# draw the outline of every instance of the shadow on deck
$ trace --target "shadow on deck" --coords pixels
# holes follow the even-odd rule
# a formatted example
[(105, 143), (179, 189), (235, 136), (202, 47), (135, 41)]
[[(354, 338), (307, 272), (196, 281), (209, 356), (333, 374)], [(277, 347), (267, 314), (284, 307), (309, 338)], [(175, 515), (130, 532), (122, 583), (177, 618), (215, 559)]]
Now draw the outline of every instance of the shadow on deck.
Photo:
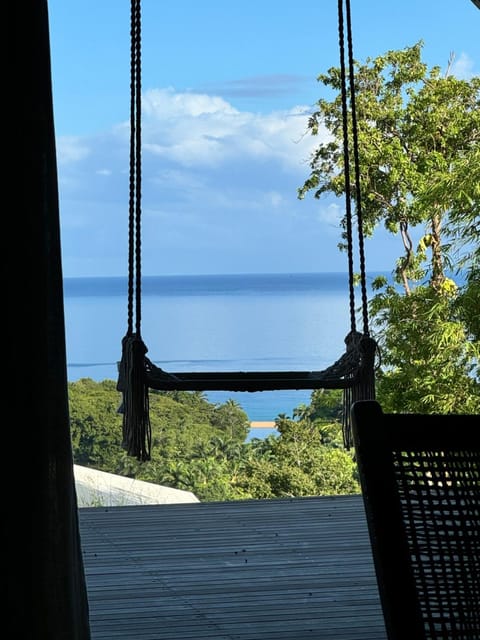
[(80, 524), (90, 609), (92, 640), (304, 640), (369, 640), (386, 639), (361, 495), (252, 501), (130, 506), (79, 509)]

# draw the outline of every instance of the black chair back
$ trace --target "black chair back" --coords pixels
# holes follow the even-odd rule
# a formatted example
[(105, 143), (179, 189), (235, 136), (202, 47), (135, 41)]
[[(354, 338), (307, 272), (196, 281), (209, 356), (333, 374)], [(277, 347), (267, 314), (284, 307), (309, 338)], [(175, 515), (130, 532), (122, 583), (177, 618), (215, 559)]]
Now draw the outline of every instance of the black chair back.
[(384, 413), (377, 401), (359, 401), (352, 405), (352, 428), (355, 450), (380, 594), (389, 640), (480, 640), (480, 415), (437, 415)]

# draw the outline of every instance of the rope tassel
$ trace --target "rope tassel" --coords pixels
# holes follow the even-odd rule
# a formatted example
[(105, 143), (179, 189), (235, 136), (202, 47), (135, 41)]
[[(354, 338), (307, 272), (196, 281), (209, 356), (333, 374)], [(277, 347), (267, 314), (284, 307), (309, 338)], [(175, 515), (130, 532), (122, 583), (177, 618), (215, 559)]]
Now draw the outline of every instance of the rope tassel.
[(145, 372), (145, 357), (147, 349), (141, 338), (135, 334), (124, 336), (122, 343), (122, 356), (119, 366), (119, 373), (117, 385), (117, 390), (122, 392), (123, 401), (118, 413), (123, 413), (123, 436), (122, 445), (129, 455), (135, 457), (141, 461), (150, 460), (151, 444), (151, 427), (149, 413), (149, 392)]
[(353, 447), (353, 440), (351, 426), (351, 408), (353, 403), (360, 400), (375, 400), (375, 359), (378, 352), (378, 346), (375, 340), (368, 336), (363, 336), (357, 333), (351, 343), (347, 343), (347, 349), (358, 349), (360, 354), (360, 365), (358, 370), (354, 375), (355, 380), (351, 386), (344, 388), (343, 397), (343, 415), (342, 426), (344, 445), (348, 451)]

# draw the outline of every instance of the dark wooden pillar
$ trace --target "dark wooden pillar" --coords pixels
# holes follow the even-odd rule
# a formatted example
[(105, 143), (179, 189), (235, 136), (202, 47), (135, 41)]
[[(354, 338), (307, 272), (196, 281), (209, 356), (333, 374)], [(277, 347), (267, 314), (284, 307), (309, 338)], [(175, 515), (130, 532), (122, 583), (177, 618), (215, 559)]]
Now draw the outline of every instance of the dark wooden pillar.
[(6, 535), (3, 554), (9, 566), (7, 584), (8, 602), (4, 627), (11, 636), (39, 640), (86, 640), (90, 638), (87, 597), (80, 542), (69, 425), (58, 193), (51, 78), (48, 9), (46, 0), (20, 0), (6, 4), (4, 35), (9, 45), (4, 56), (3, 96), (4, 132), (2, 147), (4, 154), (2, 214), (3, 228), (3, 323), (7, 360), (3, 374), (2, 428), (7, 446), (3, 453), (7, 464), (3, 475), (6, 512), (3, 517)]

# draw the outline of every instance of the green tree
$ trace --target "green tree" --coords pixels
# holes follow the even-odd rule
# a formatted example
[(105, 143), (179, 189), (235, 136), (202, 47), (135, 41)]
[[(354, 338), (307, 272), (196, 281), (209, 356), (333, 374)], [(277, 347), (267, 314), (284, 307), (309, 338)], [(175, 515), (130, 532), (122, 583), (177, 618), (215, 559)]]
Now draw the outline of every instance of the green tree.
[(310, 418), (313, 422), (319, 431), (322, 444), (329, 447), (340, 448), (344, 448), (344, 441), (341, 420), (343, 409), (343, 392), (339, 389), (317, 389), (312, 392), (310, 404)]
[[(319, 423), (314, 422), (308, 418), (293, 420), (285, 416), (279, 416), (276, 421), (279, 436), (266, 439), (261, 447), (255, 444), (251, 456), (245, 458), (244, 465), (245, 470), (240, 484), (247, 494), (257, 498), (290, 497), (324, 495), (351, 494), (360, 492), (357, 476), (356, 466), (351, 454), (333, 446), (324, 445), (324, 434)], [(305, 413), (305, 407), (301, 406), (298, 412)]]
[(201, 499), (232, 499), (243, 495), (242, 490), (235, 488), (236, 476), (242, 454), (248, 420), (244, 411), (236, 403), (212, 404), (200, 392), (164, 392), (150, 391), (150, 416), (152, 427), (152, 459), (142, 464), (126, 454), (121, 445), (122, 433), (122, 418), (118, 411), (121, 397), (113, 380), (98, 382), (86, 378), (69, 384), (69, 393), (71, 436), (74, 459), (77, 464), (182, 489), (192, 491)]
[(372, 306), (377, 324), (384, 329), (382, 338), (384, 369), (378, 373), (378, 393), (379, 399), (387, 411), (417, 411), (429, 413), (445, 413), (456, 412), (475, 413), (480, 410), (478, 381), (476, 375), (476, 360), (478, 353), (478, 343), (468, 340), (464, 324), (455, 315), (453, 300), (447, 295), (439, 293), (429, 286), (417, 286), (408, 297), (390, 288), (373, 300)]
[(69, 384), (72, 443), (75, 463), (98, 469), (192, 492), (202, 501), (350, 493), (359, 492), (355, 466), (350, 454), (336, 449), (337, 445), (331, 433), (342, 433), (339, 423), (332, 419), (335, 393), (327, 393), (310, 405), (301, 405), (294, 411), (295, 421), (283, 415), (277, 418), (278, 435), (245, 442), (245, 412), (236, 403), (228, 402), (223, 405), (210, 404), (201, 393), (175, 392), (151, 392), (150, 397), (150, 415), (152, 427), (152, 460), (140, 463), (121, 448), (122, 420), (117, 411), (121, 398), (114, 381), (95, 382), (88, 378)]
[[(365, 235), (373, 235), (380, 224), (400, 240), (400, 254), (396, 265), (392, 265), (393, 283), (378, 278), (374, 283), (376, 294), (371, 305), (377, 337), (381, 347), (383, 367), (378, 379), (378, 397), (388, 410), (451, 411), (478, 411), (480, 399), (478, 374), (479, 350), (478, 314), (474, 310), (479, 298), (478, 255), (480, 196), (479, 179), (480, 105), (480, 77), (462, 81), (451, 74), (452, 57), (444, 74), (437, 66), (429, 70), (421, 58), (423, 42), (401, 50), (388, 52), (363, 64), (356, 62), (354, 71), (361, 203)], [(339, 93), (333, 100), (320, 99), (308, 124), (313, 136), (325, 130), (328, 135), (311, 156), (311, 174), (297, 193), (302, 199), (310, 190), (317, 199), (328, 194), (338, 197), (345, 196), (340, 70), (335, 68), (318, 77), (325, 86)], [(453, 251), (463, 251), (463, 273), (454, 282)], [(353, 184), (348, 186), (349, 195), (360, 204)], [(347, 122), (352, 139), (351, 116)]]
[(84, 466), (91, 466), (101, 470), (109, 471), (115, 468), (117, 459), (123, 455), (123, 450), (121, 446), (122, 418), (118, 411), (120, 403), (120, 396), (116, 389), (116, 383), (112, 380), (105, 380), (101, 382), (96, 382), (88, 378), (84, 378), (68, 384), (71, 438), (73, 454), (75, 463)]
[(232, 399), (228, 399), (224, 404), (216, 405), (211, 418), (211, 423), (226, 433), (230, 439), (243, 442), (247, 436), (250, 426), (250, 422), (248, 417), (239, 404), (239, 403)]

